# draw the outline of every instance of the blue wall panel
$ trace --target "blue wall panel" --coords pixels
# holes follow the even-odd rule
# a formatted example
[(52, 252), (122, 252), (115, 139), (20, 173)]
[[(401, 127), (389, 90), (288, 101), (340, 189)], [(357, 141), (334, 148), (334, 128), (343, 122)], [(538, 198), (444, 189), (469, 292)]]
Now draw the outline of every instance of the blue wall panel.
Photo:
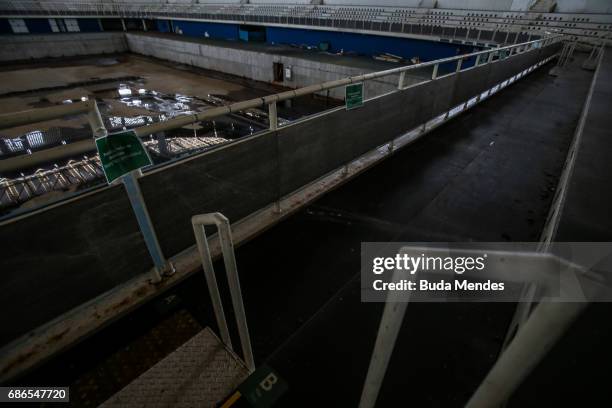
[(206, 33), (211, 38), (216, 39), (235, 40), (239, 40), (239, 29), (238, 25), (234, 24), (210, 23), (174, 20), (173, 25), (176, 33), (178, 29), (182, 30), (183, 35), (197, 37), (206, 37)]
[(267, 27), (267, 41), (271, 43), (292, 44), (317, 46), (322, 42), (330, 42), (330, 52), (339, 52), (340, 50), (356, 52), (360, 54), (372, 55), (386, 52), (406, 58), (411, 58), (417, 56), (423, 61), (427, 61), (461, 54), (472, 51), (475, 47), (462, 45), (422, 40), (354, 33), (285, 28), (277, 27)]
[(12, 29), (8, 21), (8, 19), (0, 19), (0, 33), (3, 34), (8, 34), (12, 33)]
[(157, 26), (157, 30), (160, 32), (171, 32), (171, 28), (170, 25), (169, 20), (155, 20)]
[(50, 33), (53, 32), (47, 19), (25, 19), (25, 23), (30, 33)]
[(93, 18), (89, 18), (91, 19), (79, 19), (77, 20), (80, 31), (85, 32), (97, 32), (101, 31), (99, 24), (97, 19)]

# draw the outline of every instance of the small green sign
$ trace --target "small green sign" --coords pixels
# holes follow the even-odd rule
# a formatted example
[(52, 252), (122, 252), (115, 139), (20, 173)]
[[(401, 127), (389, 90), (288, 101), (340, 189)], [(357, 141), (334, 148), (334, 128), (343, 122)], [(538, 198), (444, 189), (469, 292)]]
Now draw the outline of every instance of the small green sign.
[(104, 173), (109, 184), (118, 178), (130, 172), (152, 164), (151, 160), (138, 136), (131, 130), (111, 134), (96, 139), (95, 142), (100, 158)]
[[(255, 408), (271, 408), (279, 398), (288, 391), (288, 384), (272, 369), (268, 365), (263, 365), (248, 377), (237, 389), (238, 393), (245, 398), (249, 406)], [(226, 406), (233, 406), (231, 404)]]
[(348, 110), (356, 108), (363, 106), (363, 83), (357, 83), (355, 84), (350, 84), (345, 87), (345, 97), (346, 109)]

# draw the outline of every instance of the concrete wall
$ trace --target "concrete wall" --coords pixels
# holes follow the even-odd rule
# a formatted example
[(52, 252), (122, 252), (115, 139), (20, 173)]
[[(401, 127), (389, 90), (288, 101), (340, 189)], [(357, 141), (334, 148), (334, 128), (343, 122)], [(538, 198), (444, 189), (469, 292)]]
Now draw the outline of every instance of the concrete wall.
[[(316, 84), (374, 71), (345, 65), (338, 65), (305, 58), (300, 58), (292, 56), (278, 55), (241, 48), (231, 48), (194, 41), (183, 41), (179, 38), (173, 38), (127, 33), (126, 36), (129, 49), (133, 52), (154, 57), (227, 73), (255, 80), (267, 82), (273, 82), (273, 63), (278, 62), (283, 63), (285, 67), (291, 67), (293, 75), (292, 80), (283, 82), (282, 85), (295, 88)], [(365, 88), (366, 97), (388, 92), (396, 88), (398, 80), (398, 75), (389, 77), (376, 81), (368, 81)], [(331, 90), (330, 96), (340, 99), (344, 97), (342, 89)], [(417, 81), (409, 79), (408, 83)]]
[(10, 61), (56, 57), (124, 52), (128, 50), (126, 41), (123, 33), (116, 33), (107, 32), (103, 33), (85, 33), (63, 34), (35, 35), (0, 35), (0, 61)]

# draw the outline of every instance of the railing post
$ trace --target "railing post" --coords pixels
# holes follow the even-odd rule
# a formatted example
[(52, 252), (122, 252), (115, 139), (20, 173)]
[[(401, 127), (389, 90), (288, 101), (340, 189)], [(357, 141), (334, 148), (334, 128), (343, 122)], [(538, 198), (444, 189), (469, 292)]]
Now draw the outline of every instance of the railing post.
[(475, 67), (479, 65), (480, 64), (480, 60), (481, 54), (478, 54), (476, 58), (475, 65)]
[(153, 270), (153, 282), (157, 283), (161, 281), (161, 274), (169, 269), (169, 265), (163, 254), (143, 197), (138, 180), (141, 174), (140, 170), (129, 173), (121, 178), (125, 187), (130, 203), (136, 216), (139, 227), (145, 241), (146, 246), (154, 263), (155, 267)]
[(491, 52), (490, 51), (488, 58), (488, 63), (491, 63), (493, 61), (495, 53), (497, 52), (495, 51)]
[[(123, 182), (131, 205), (136, 217), (141, 232), (150, 255), (154, 263), (154, 268), (152, 272), (152, 279), (154, 283), (161, 282), (161, 274), (167, 270), (172, 269), (163, 254), (141, 192), (137, 177), (141, 174), (140, 170), (130, 173), (120, 178)], [(95, 100), (93, 100), (88, 115), (88, 119), (95, 138), (107, 136), (108, 134), (103, 122)]]
[(255, 371), (255, 366), (250, 337), (248, 328), (235, 257), (233, 242), (229, 220), (222, 213), (210, 213), (208, 214), (196, 215), (192, 217), (192, 223), (210, 294), (213, 301), (213, 307), (222, 338), (225, 344), (232, 350), (231, 340), (216, 279), (205, 229), (205, 225), (217, 225), (218, 237), (222, 252), (231, 300), (244, 359), (250, 372)]
[(269, 103), (268, 107), (269, 125), (269, 129), (272, 130), (276, 130), (278, 127), (277, 105), (276, 101), (272, 101), (274, 102)]
[(404, 89), (405, 85), (405, 83), (406, 71), (402, 71), (399, 76), (398, 89), (400, 90)]
[[(409, 299), (405, 299), (406, 294), (398, 294), (398, 291), (389, 291), (387, 297), (378, 330), (373, 352), (370, 361), (358, 408), (374, 408), (377, 400), (388, 365), (392, 355), (395, 344), (403, 322)], [(393, 282), (398, 282), (400, 274), (395, 270), (393, 278)]]
[(463, 59), (459, 59), (457, 62), (457, 65), (455, 73), (456, 72), (460, 72), (461, 70), (462, 65), (463, 61)]
[(433, 68), (432, 75), (432, 80), (434, 80), (436, 79), (438, 74), (439, 64), (435, 64)]

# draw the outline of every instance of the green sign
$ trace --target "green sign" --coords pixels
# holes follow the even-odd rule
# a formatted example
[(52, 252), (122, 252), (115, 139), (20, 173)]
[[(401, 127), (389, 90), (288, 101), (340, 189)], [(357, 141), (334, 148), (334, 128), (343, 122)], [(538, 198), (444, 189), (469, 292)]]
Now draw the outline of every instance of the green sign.
[(248, 377), (220, 406), (220, 408), (271, 408), (279, 398), (287, 392), (288, 386), (286, 382), (272, 369), (268, 365), (263, 365)]
[(152, 164), (151, 160), (138, 136), (131, 130), (112, 134), (102, 137), (96, 139), (95, 142), (100, 158), (104, 173), (109, 184), (118, 178), (130, 172)]
[(356, 108), (363, 106), (363, 83), (356, 83), (358, 84), (353, 84), (345, 86), (345, 97), (346, 109), (348, 110)]

